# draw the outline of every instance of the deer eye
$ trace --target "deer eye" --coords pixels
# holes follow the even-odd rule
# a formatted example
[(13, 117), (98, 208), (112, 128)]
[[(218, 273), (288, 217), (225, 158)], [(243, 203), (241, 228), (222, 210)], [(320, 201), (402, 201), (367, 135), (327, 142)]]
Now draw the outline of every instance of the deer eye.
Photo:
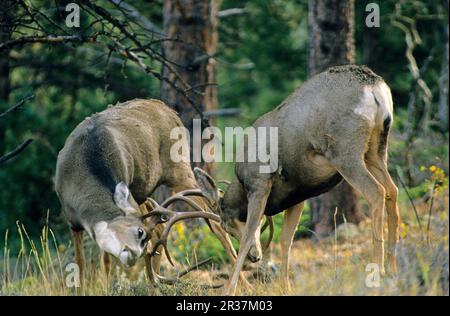
[(142, 228), (138, 228), (138, 238), (141, 239), (143, 237), (144, 233), (143, 229)]

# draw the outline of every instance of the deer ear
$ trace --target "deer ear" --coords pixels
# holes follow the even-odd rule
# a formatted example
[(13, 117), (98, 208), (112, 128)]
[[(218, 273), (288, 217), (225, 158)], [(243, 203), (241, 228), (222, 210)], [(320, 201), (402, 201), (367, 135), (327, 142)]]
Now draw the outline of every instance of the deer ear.
[(219, 192), (215, 182), (211, 176), (206, 172), (200, 168), (196, 167), (194, 169), (194, 174), (197, 182), (202, 192), (209, 200), (213, 202), (218, 203), (220, 198)]
[(127, 186), (124, 182), (121, 182), (116, 185), (114, 195), (114, 201), (117, 206), (128, 215), (139, 213), (138, 207)]

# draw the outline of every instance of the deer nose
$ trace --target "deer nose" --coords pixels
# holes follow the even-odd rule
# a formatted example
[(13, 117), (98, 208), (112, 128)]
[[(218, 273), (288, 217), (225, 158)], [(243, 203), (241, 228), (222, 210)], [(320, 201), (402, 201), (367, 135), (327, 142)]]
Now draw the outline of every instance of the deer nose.
[(130, 250), (125, 249), (120, 253), (119, 258), (122, 263), (123, 264), (129, 267), (133, 266), (136, 262), (137, 258)]

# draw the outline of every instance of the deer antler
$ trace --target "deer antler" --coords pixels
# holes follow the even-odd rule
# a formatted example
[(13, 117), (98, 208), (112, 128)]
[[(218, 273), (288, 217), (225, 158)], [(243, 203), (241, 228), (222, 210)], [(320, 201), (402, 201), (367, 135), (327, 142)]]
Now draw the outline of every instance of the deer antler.
[(181, 213), (168, 210), (159, 209), (161, 210), (155, 210), (149, 213), (149, 216), (160, 216), (161, 223), (166, 223), (164, 230), (159, 240), (155, 244), (151, 253), (151, 255), (157, 254), (157, 247), (162, 245), (169, 261), (173, 265), (174, 265), (170, 255), (167, 248), (167, 242), (168, 236), (170, 232), (171, 227), (178, 221), (192, 218), (196, 218), (200, 217), (210, 219), (217, 221), (220, 221), (220, 217), (215, 214), (204, 212), (195, 211), (189, 212), (183, 212)]
[[(153, 210), (147, 214), (143, 215), (142, 219), (150, 217), (156, 217), (157, 219), (156, 225), (158, 224), (165, 223), (166, 225), (160, 237), (153, 246), (150, 256), (158, 255), (157, 248), (162, 245), (168, 260), (173, 267), (174, 264), (167, 247), (167, 242), (171, 227), (178, 221), (193, 218), (204, 218), (207, 220), (212, 220), (220, 222), (221, 220), (220, 216), (207, 212), (188, 196), (204, 196), (200, 190), (192, 189), (182, 191), (168, 198), (160, 205), (152, 199), (148, 201), (155, 206)], [(168, 209), (167, 206), (177, 201), (183, 201), (192, 207), (196, 211), (184, 212), (176, 212)]]
[[(211, 261), (211, 258), (206, 259), (194, 264), (187, 268), (182, 271), (178, 272), (175, 277), (168, 277), (162, 276), (155, 272), (152, 266), (152, 271), (154, 276), (159, 282), (165, 284), (172, 285), (179, 281), (179, 279), (187, 274), (192, 271), (195, 270)], [(218, 285), (203, 285), (204, 287), (213, 288), (218, 288), (223, 287), (223, 283)]]
[(216, 183), (220, 184), (221, 183), (227, 185), (225, 186), (229, 186), (231, 183), (231, 181), (222, 179), (221, 180), (217, 180)]
[[(220, 179), (222, 180), (217, 180), (216, 183), (219, 184), (225, 184), (226, 187), (229, 187), (231, 183), (232, 182), (224, 179)], [(219, 191), (222, 197), (225, 192), (225, 191), (220, 188), (218, 188)]]

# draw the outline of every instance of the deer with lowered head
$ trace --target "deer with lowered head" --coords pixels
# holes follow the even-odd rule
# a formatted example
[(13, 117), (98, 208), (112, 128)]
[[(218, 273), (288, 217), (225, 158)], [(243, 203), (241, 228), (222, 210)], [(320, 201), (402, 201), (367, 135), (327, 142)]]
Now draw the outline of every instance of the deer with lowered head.
[[(234, 295), (239, 275), (247, 255), (252, 262), (260, 261), (262, 254), (260, 239), (260, 223), (264, 215), (272, 216), (284, 211), (281, 239), (282, 258), (281, 281), (285, 292), (289, 290), (288, 270), (290, 249), (295, 231), (302, 213), (304, 200), (328, 191), (344, 179), (365, 197), (372, 217), (373, 261), (379, 265), (380, 271), (384, 272), (384, 238), (383, 234), (384, 210), (386, 205), (388, 228), (388, 260), (392, 273), (396, 270), (395, 248), (398, 240), (399, 214), (397, 203), (398, 190), (387, 170), (387, 141), (393, 118), (393, 104), (390, 89), (382, 78), (364, 66), (346, 65), (331, 68), (309, 79), (279, 106), (256, 120), (253, 127), (278, 127), (278, 169), (272, 173), (260, 173), (260, 162), (236, 162), (235, 169), (237, 179), (232, 182), (222, 199), (213, 178), (200, 169), (194, 169), (199, 186), (208, 198), (214, 210), (221, 218), (223, 229), (240, 241), (238, 256), (231, 276), (225, 288), (225, 294)], [(248, 154), (248, 143), (243, 143), (244, 157)]]
[[(105, 253), (115, 256), (126, 266), (132, 266), (138, 258), (146, 254), (147, 243), (158, 225), (170, 220), (172, 223), (185, 218), (204, 217), (233, 260), (236, 256), (229, 237), (217, 222), (217, 215), (203, 212), (202, 198), (189, 162), (173, 162), (170, 156), (170, 148), (176, 140), (170, 138), (170, 130), (183, 125), (176, 113), (160, 101), (135, 99), (109, 108), (86, 119), (77, 126), (67, 139), (63, 148), (58, 155), (55, 181), (56, 191), (62, 205), (63, 212), (71, 228), (75, 249), (76, 262), (82, 273), (83, 267), (83, 231), (87, 232)], [(154, 207), (153, 213), (142, 215), (139, 206), (144, 204), (158, 185), (166, 185), (178, 193), (159, 205), (155, 205), (155, 201), (151, 200)], [(174, 201), (184, 201), (197, 211), (182, 212), (182, 217), (167, 209)], [(147, 268), (152, 275), (152, 265), (149, 261), (160, 252), (156, 251), (146, 255)], [(160, 256), (156, 257), (153, 267), (158, 270)]]

